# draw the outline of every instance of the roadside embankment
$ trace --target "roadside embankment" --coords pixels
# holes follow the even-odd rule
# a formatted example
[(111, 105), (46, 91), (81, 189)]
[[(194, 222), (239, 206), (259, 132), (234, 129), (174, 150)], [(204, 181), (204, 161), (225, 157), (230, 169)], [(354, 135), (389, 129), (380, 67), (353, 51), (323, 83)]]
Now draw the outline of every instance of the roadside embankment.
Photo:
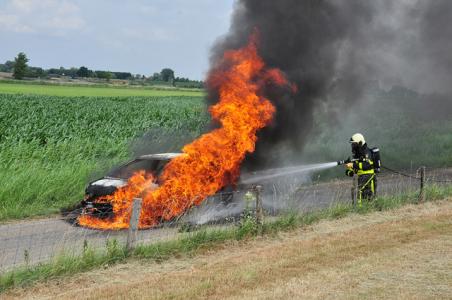
[(452, 293), (452, 198), (415, 205), (410, 204), (397, 209), (360, 214), (351, 214), (339, 219), (329, 219), (295, 229), (241, 241), (234, 240), (213, 246), (198, 249), (196, 255), (183, 255), (160, 262), (153, 260), (130, 260), (126, 263), (36, 285), (29, 288), (11, 290), (4, 294), (5, 298), (17, 298), (100, 299), (104, 298), (189, 299), (249, 299), (340, 298), (345, 299), (362, 298), (447, 299)]

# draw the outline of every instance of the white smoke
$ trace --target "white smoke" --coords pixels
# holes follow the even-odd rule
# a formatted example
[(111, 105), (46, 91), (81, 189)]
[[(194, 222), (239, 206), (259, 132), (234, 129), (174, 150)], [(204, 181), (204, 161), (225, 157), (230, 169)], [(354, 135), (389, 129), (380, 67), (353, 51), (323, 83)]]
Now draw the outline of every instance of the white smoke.
[(337, 162), (329, 162), (331, 163), (312, 164), (273, 169), (250, 173), (243, 175), (238, 185), (238, 189), (232, 192), (232, 198), (222, 200), (225, 194), (220, 193), (208, 199), (198, 206), (193, 208), (182, 218), (182, 222), (187, 222), (193, 224), (200, 225), (213, 222), (222, 221), (240, 216), (248, 204), (252, 210), (255, 204), (254, 202), (246, 204), (244, 198), (245, 194), (258, 184), (263, 186), (261, 197), (263, 202), (264, 209), (270, 212), (284, 210), (299, 206), (298, 200), (294, 196), (298, 189), (303, 185), (311, 182), (311, 176), (313, 172), (323, 170), (337, 166)]
[(271, 169), (267, 170), (248, 174), (245, 178), (242, 178), (241, 183), (244, 184), (249, 184), (264, 183), (268, 181), (279, 177), (283, 177), (291, 175), (299, 175), (304, 173), (305, 177), (314, 171), (318, 171), (331, 168), (337, 166), (337, 162), (328, 162), (330, 163), (313, 164), (290, 167)]

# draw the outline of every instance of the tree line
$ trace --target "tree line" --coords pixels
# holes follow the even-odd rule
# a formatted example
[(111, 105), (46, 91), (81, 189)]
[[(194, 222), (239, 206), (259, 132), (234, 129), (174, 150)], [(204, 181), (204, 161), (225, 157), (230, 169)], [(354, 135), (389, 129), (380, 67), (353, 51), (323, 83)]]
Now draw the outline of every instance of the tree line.
[(160, 72), (156, 72), (149, 76), (138, 74), (133, 74), (129, 72), (118, 72), (99, 70), (91, 70), (85, 66), (68, 68), (61, 67), (57, 68), (44, 69), (40, 67), (36, 67), (28, 66), (29, 59), (27, 57), (25, 53), (21, 52), (15, 57), (14, 61), (7, 61), (3, 64), (0, 64), (0, 72), (12, 72), (15, 79), (20, 80), (27, 78), (49, 78), (53, 76), (66, 76), (72, 78), (95, 78), (104, 79), (108, 81), (111, 79), (148, 82), (163, 83), (174, 85), (180, 83), (179, 85), (190, 87), (203, 87), (203, 83), (204, 82), (181, 77), (176, 77), (174, 70), (167, 68), (162, 69)]

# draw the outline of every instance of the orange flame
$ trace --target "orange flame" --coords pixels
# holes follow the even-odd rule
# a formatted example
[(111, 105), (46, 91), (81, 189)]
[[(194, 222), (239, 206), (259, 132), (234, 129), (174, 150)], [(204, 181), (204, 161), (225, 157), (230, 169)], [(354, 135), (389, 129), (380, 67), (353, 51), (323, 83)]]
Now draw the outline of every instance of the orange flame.
[(142, 196), (143, 201), (139, 224), (140, 228), (147, 228), (155, 225), (164, 220), (169, 220), (181, 214), (194, 205), (199, 205), (203, 200), (219, 191), (225, 186), (236, 183), (239, 176), (240, 165), (246, 154), (254, 152), (257, 139), (256, 133), (271, 122), (275, 109), (269, 100), (261, 95), (263, 86), (270, 81), (277, 85), (284, 85), (288, 82), (279, 70), (266, 68), (264, 62), (257, 52), (257, 40), (254, 34), (247, 46), (238, 50), (226, 51), (221, 61), (211, 73), (208, 80), (208, 84), (218, 91), (219, 101), (209, 109), (212, 119), (219, 122), (219, 128), (203, 135), (183, 148), (184, 155), (176, 157), (168, 163), (159, 179), (164, 184), (153, 190), (148, 187), (152, 183), (153, 177), (140, 172), (133, 176), (125, 187), (120, 189), (112, 196), (105, 199), (113, 204), (114, 212), (114, 218), (102, 220), (86, 215), (79, 217), (79, 225), (102, 229), (116, 229), (127, 228), (130, 217), (131, 204), (134, 197)]

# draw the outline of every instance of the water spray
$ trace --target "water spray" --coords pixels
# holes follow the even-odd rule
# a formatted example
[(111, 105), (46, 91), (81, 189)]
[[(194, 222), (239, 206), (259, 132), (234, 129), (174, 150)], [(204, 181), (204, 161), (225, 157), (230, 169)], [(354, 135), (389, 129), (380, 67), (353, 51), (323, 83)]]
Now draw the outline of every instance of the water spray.
[(250, 174), (246, 178), (242, 178), (240, 183), (245, 184), (254, 184), (263, 181), (279, 177), (290, 175), (300, 174), (309, 172), (322, 170), (332, 168), (340, 165), (339, 162), (329, 162), (327, 163), (313, 164), (282, 168), (272, 169), (267, 170)]

